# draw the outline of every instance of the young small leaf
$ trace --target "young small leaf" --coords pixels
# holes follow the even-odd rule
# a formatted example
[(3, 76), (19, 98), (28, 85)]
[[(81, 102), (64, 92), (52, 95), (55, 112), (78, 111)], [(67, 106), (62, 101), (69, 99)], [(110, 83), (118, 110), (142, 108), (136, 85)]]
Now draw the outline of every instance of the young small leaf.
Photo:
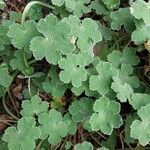
[(43, 103), (40, 97), (36, 95), (37, 96), (32, 97), (31, 100), (25, 100), (22, 102), (22, 106), (23, 110), (21, 111), (21, 115), (24, 116), (28, 117), (30, 116), (34, 117), (34, 115), (40, 115), (42, 113), (47, 112), (47, 110), (49, 106), (48, 102), (43, 101)]
[(91, 61), (92, 63), (92, 58), (90, 59), (82, 59), (81, 61), (80, 56), (82, 56), (82, 55), (80, 52), (78, 55), (72, 54), (71, 53), (67, 55), (67, 58), (62, 58), (59, 62), (59, 66), (62, 70), (63, 69), (60, 73), (60, 80), (64, 82), (65, 83), (69, 83), (71, 82), (73, 86), (78, 88), (79, 87), (82, 85), (82, 82), (87, 80), (87, 69), (86, 71), (85, 66), (88, 66)]

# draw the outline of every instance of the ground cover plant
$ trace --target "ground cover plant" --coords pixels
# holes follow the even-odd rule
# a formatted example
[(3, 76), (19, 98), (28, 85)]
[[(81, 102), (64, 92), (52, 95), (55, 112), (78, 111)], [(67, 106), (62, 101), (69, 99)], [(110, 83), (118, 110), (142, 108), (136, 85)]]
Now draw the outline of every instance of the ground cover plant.
[(150, 149), (150, 45), (150, 2), (142, 0), (45, 0), (41, 1), (19, 0), (0, 0), (0, 106), (0, 150), (93, 150), (134, 149), (138, 150), (145, 149)]

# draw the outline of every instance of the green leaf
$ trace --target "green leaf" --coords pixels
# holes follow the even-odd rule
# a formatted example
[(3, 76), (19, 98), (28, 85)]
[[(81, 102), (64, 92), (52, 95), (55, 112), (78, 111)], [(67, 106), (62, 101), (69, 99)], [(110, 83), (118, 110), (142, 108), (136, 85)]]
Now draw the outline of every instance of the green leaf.
[(0, 10), (2, 10), (6, 7), (6, 3), (2, 0), (0, 0)]
[(21, 115), (27, 117), (32, 116), (30, 117), (34, 117), (34, 115), (40, 116), (38, 115), (42, 114), (40, 113), (47, 112), (47, 110), (49, 106), (48, 102), (44, 101), (42, 102), (41, 98), (40, 97), (36, 95), (37, 96), (32, 97), (31, 100), (25, 100), (22, 102), (22, 106), (23, 110), (21, 111)]
[(92, 53), (92, 49), (95, 44), (101, 41), (102, 41), (102, 35), (99, 29), (98, 25), (95, 21), (90, 18), (85, 18), (85, 19), (81, 21), (80, 19), (75, 16), (70, 15), (68, 18), (64, 18), (63, 21), (68, 23), (69, 24), (70, 24), (72, 32), (72, 38), (75, 38), (75, 42), (73, 43), (77, 43), (78, 48), (81, 49), (81, 52), (86, 53), (90, 53), (90, 54)]
[(138, 111), (138, 115), (141, 119), (142, 120), (137, 120), (133, 121), (131, 127), (130, 126), (131, 130), (131, 132), (130, 133), (132, 138), (140, 140), (139, 141), (139, 143), (143, 146), (147, 146), (145, 145), (149, 144), (150, 140), (150, 129), (149, 131), (150, 123), (150, 104), (149, 104), (145, 106), (142, 106)]
[(133, 115), (128, 115), (130, 116), (127, 116), (125, 123), (125, 142), (129, 144), (134, 142), (135, 141), (132, 137), (131, 139), (130, 133), (130, 129), (131, 131), (130, 127), (132, 123), (136, 118), (137, 120), (137, 116)]
[(77, 43), (78, 47), (82, 50), (80, 51), (86, 52), (87, 50), (88, 49), (95, 44), (101, 41), (102, 41), (102, 35), (100, 31), (98, 29), (98, 24), (91, 19), (89, 18), (85, 18), (82, 22), (80, 33)]
[(90, 8), (94, 10), (95, 10), (98, 15), (107, 15), (108, 13), (108, 12), (105, 6), (101, 0), (94, 0), (96, 1), (92, 1), (90, 5)]
[(80, 18), (84, 13), (89, 13), (90, 11), (90, 7), (89, 9), (88, 5), (90, 2), (90, 0), (75, 0), (69, 1), (71, 0), (65, 0), (65, 4), (68, 11), (73, 12), (74, 15)]
[(26, 49), (28, 50), (30, 43), (30, 42), (34, 37), (39, 35), (39, 32), (38, 32), (36, 27), (37, 25), (35, 21), (31, 20), (27, 21), (26, 21), (24, 25), (23, 25), (16, 23), (12, 24), (9, 28), (10, 28), (8, 34), (8, 35), (11, 39), (12, 40), (12, 44), (17, 48), (19, 49), (23, 49), (23, 47), (26, 51)]
[(54, 14), (58, 16), (60, 16), (60, 18), (68, 17), (70, 14), (71, 13), (67, 11), (64, 5), (60, 7), (55, 7), (55, 9), (53, 11)]
[(115, 149), (115, 148), (117, 144), (117, 133), (115, 130), (108, 138), (108, 139), (104, 141), (104, 139), (101, 143), (102, 146), (107, 148), (110, 149)]
[(2, 22), (2, 24), (0, 24), (0, 51), (4, 50), (6, 45), (10, 44), (10, 40), (8, 36), (7, 37), (8, 28), (6, 24), (8, 23)]
[[(101, 33), (103, 38), (104, 38), (104, 40), (108, 41), (112, 40), (112, 32), (110, 28), (103, 26), (105, 25), (99, 24), (99, 29)], [(104, 43), (103, 42), (103, 44), (104, 44)]]
[(6, 142), (0, 142), (0, 150), (8, 150), (8, 147)]
[(57, 67), (52, 66), (49, 72), (49, 73), (51, 80), (49, 80), (45, 82), (44, 81), (42, 85), (43, 85), (44, 92), (45, 91), (48, 93), (52, 93), (52, 96), (55, 97), (62, 97), (67, 89), (68, 87), (68, 85), (63, 83), (64, 82), (60, 81), (59, 76), (57, 72), (57, 70), (58, 72)]
[[(53, 15), (47, 15), (45, 19), (41, 19), (38, 23), (37, 28), (39, 32), (43, 34), (43, 36), (38, 36), (34, 38), (31, 42), (30, 49), (33, 53), (34, 56), (36, 60), (41, 60), (44, 56), (48, 62), (54, 64), (54, 65), (58, 63), (58, 62), (61, 58), (62, 55), (61, 54), (65, 55), (69, 53), (74, 51), (74, 47), (72, 43), (71, 44), (70, 32), (71, 34), (71, 29), (70, 25), (65, 22), (61, 21), (58, 21), (57, 17)], [(40, 42), (40, 46), (39, 44)]]
[(124, 26), (126, 30), (126, 31), (131, 32), (135, 29), (134, 18), (131, 14), (129, 8), (120, 8), (119, 10), (112, 12), (111, 12), (110, 16), (112, 20), (111, 24), (111, 28), (114, 30), (118, 30), (117, 31), (121, 29), (122, 26)]
[(149, 94), (141, 93), (133, 93), (130, 101), (129, 102), (132, 106), (134, 109), (139, 109), (143, 106), (145, 106), (150, 103), (150, 95)]
[(24, 74), (26, 67), (24, 60), (24, 56), (25, 54), (26, 58), (30, 58), (32, 56), (30, 54), (24, 53), (25, 52), (21, 50), (17, 50), (17, 52), (16, 50), (14, 54), (15, 58), (13, 58), (10, 62), (10, 64), (13, 70), (19, 69), (18, 70), (23, 72)]
[(77, 96), (80, 96), (84, 91), (85, 93), (85, 95), (88, 96), (93, 96), (97, 93), (95, 92), (90, 90), (89, 83), (88, 79), (87, 81), (86, 81), (81, 84), (83, 85), (77, 88), (76, 87), (72, 87), (71, 91)]
[(120, 0), (102, 0), (102, 1), (106, 6), (109, 10), (115, 9), (119, 7), (120, 3)]
[(120, 79), (123, 84), (126, 84), (124, 83), (128, 84), (133, 88), (138, 88), (139, 86), (139, 80), (137, 76), (132, 75), (133, 73), (133, 67), (130, 65), (126, 64), (122, 64), (121, 66), (121, 70), (119, 70), (119, 74), (115, 76), (118, 77)]
[(90, 119), (90, 121), (92, 128), (93, 131), (97, 131), (101, 130), (104, 134), (111, 135), (113, 128), (118, 128), (123, 124), (121, 116), (119, 115), (120, 109), (120, 104), (114, 101), (112, 101), (105, 97), (101, 97), (100, 99), (96, 100), (96, 102), (94, 104), (93, 108), (95, 112), (96, 113), (93, 113)]
[(12, 81), (12, 77), (9, 75), (8, 68), (6, 68), (6, 67), (1, 65), (0, 68), (0, 85), (1, 85), (6, 88), (8, 88), (8, 87), (11, 83)]
[(38, 20), (42, 18), (43, 17), (42, 8), (40, 5), (35, 5), (31, 7), (26, 15), (28, 17), (29, 17), (30, 20)]
[(104, 147), (102, 147), (97, 149), (98, 150), (110, 150)]
[(135, 18), (141, 20), (139, 19), (143, 19), (146, 25), (146, 26), (150, 26), (150, 19), (149, 15), (150, 11), (150, 3), (148, 2), (146, 2), (142, 0), (135, 0), (137, 1), (133, 2), (130, 8), (131, 13)]
[(28, 117), (22, 117), (18, 122), (18, 123), (17, 127), (10, 127), (6, 129), (2, 139), (6, 142), (8, 142), (8, 148), (11, 150), (21, 150), (19, 149), (26, 150), (31, 150), (35, 149), (36, 145), (35, 139), (36, 140), (40, 137), (41, 133), (40, 129), (34, 125), (36, 125), (36, 122), (34, 118)]
[(94, 91), (98, 91), (99, 93), (100, 94), (104, 96), (110, 91), (110, 88), (112, 80), (112, 76), (116, 74), (117, 73), (115, 68), (113, 68), (113, 67), (110, 63), (106, 62), (100, 61), (98, 65), (97, 64), (96, 69), (98, 73), (98, 75), (93, 75), (91, 76), (89, 81), (90, 85), (90, 89)]
[[(86, 57), (82, 58), (83, 56), (87, 56), (81, 53), (77, 54), (79, 55), (72, 54), (68, 54), (67, 57), (68, 58), (62, 58), (59, 62), (59, 66), (62, 70), (63, 69), (60, 73), (60, 80), (64, 82), (65, 83), (69, 83), (71, 82), (74, 87), (80, 87), (82, 84), (82, 82), (87, 80), (87, 69), (86, 71), (85, 66), (88, 66), (92, 61), (92, 57), (90, 55)], [(80, 59), (81, 58), (83, 59)]]
[(74, 148), (74, 150), (93, 150), (93, 145), (90, 143), (86, 141), (85, 141), (82, 143), (76, 144)]
[(48, 137), (48, 139), (49, 143), (53, 145), (58, 144), (61, 140), (62, 138), (66, 136), (68, 131), (67, 132), (67, 127), (65, 123), (62, 119), (62, 117), (61, 113), (56, 111), (57, 110), (52, 109), (48, 112), (50, 113), (43, 113), (39, 115), (39, 117), (38, 121), (40, 124), (40, 128), (42, 132), (43, 137)]
[(65, 4), (67, 11), (71, 12), (76, 16), (80, 18), (84, 13), (86, 13), (90, 12), (90, 8), (87, 6), (90, 2), (90, 0), (71, 0), (73, 1), (67, 0), (52, 0), (52, 4), (60, 7), (61, 6), (64, 4)]
[(84, 97), (78, 100), (80, 101), (77, 101), (77, 100), (72, 103), (69, 108), (69, 111), (71, 115), (73, 120), (75, 121), (73, 122), (83, 122), (87, 120), (91, 115), (93, 111), (92, 106), (93, 108), (93, 101), (91, 99), (85, 98)]
[(23, 13), (19, 12), (11, 11), (9, 15), (10, 20), (11, 20), (15, 22), (21, 22), (22, 14)]
[(137, 45), (142, 44), (150, 39), (150, 26), (144, 26), (141, 28), (139, 28), (132, 33), (132, 37), (131, 38), (133, 42)]
[(65, 123), (67, 127), (68, 133), (72, 135), (76, 135), (75, 134), (77, 130), (77, 125), (72, 119), (70, 114), (68, 112), (65, 116), (64, 114), (63, 120)]
[(124, 48), (123, 52), (122, 53), (119, 51), (114, 51), (107, 56), (109, 62), (111, 62), (111, 63), (114, 67), (118, 68), (120, 67), (122, 63), (130, 64), (130, 65), (134, 66), (138, 65), (139, 61), (139, 57), (137, 56), (136, 55), (136, 50), (133, 48)]
[(120, 79), (117, 77), (113, 77), (113, 81), (115, 82), (112, 82), (111, 87), (117, 94), (117, 98), (122, 102), (127, 102), (125, 101), (130, 100), (133, 93), (133, 91), (130, 85), (126, 83), (122, 83)]
[(64, 0), (51, 0), (52, 4), (58, 6), (62, 6), (64, 2)]

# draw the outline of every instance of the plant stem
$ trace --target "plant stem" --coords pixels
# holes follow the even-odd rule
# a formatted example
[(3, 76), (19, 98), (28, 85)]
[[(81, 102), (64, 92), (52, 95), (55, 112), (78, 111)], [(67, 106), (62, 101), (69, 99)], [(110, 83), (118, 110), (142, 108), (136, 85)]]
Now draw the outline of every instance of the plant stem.
[(31, 83), (31, 77), (29, 77), (28, 80), (28, 89), (30, 97), (32, 97), (31, 86), (30, 87)]
[(22, 19), (21, 24), (23, 25), (25, 22), (26, 15), (30, 9), (33, 5), (38, 5), (36, 4), (41, 5), (48, 8), (52, 9), (56, 8), (52, 6), (43, 2), (39, 1), (31, 1), (33, 2), (29, 2), (26, 6), (24, 10), (22, 15)]
[[(18, 120), (20, 119), (12, 113), (8, 108), (6, 104), (6, 96), (8, 90), (9, 90), (9, 86), (8, 89), (7, 87), (2, 98), (2, 100), (3, 106), (7, 113), (15, 119)], [(17, 75), (19, 71), (17, 70), (16, 70), (13, 75), (12, 78), (12, 83), (14, 79)]]
[(37, 146), (36, 149), (36, 150), (40, 150), (40, 146), (42, 145), (43, 141), (42, 139)]

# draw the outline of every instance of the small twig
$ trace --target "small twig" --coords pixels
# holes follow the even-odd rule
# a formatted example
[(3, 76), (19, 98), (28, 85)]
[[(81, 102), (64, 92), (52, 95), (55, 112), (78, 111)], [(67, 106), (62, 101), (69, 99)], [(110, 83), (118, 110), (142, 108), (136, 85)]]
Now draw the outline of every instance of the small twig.
[[(9, 87), (7, 87), (3, 95), (2, 100), (3, 106), (6, 112), (15, 119), (18, 120), (20, 119), (15, 115), (7, 108), (6, 101), (6, 95), (8, 90), (9, 92)], [(14, 79), (17, 75), (19, 71), (17, 70), (16, 70), (13, 75), (12, 78), (12, 82)]]
[(103, 138), (106, 140), (108, 140), (104, 135), (98, 132), (95, 132), (98, 134)]
[(95, 142), (99, 145), (102, 146), (100, 142), (91, 134), (92, 135), (90, 135)]
[(42, 139), (37, 146), (36, 149), (36, 150), (40, 150), (40, 146), (42, 145), (43, 141)]
[(121, 145), (122, 149), (124, 149), (124, 143), (122, 133), (123, 135), (124, 131), (123, 129), (120, 133), (120, 137)]
[(62, 145), (59, 150), (63, 150), (63, 148), (68, 138), (68, 136), (66, 136), (65, 140), (64, 140)]
[(8, 94), (12, 103), (17, 114), (17, 116), (19, 116), (19, 112), (12, 97), (10, 91), (11, 90), (8, 90)]

